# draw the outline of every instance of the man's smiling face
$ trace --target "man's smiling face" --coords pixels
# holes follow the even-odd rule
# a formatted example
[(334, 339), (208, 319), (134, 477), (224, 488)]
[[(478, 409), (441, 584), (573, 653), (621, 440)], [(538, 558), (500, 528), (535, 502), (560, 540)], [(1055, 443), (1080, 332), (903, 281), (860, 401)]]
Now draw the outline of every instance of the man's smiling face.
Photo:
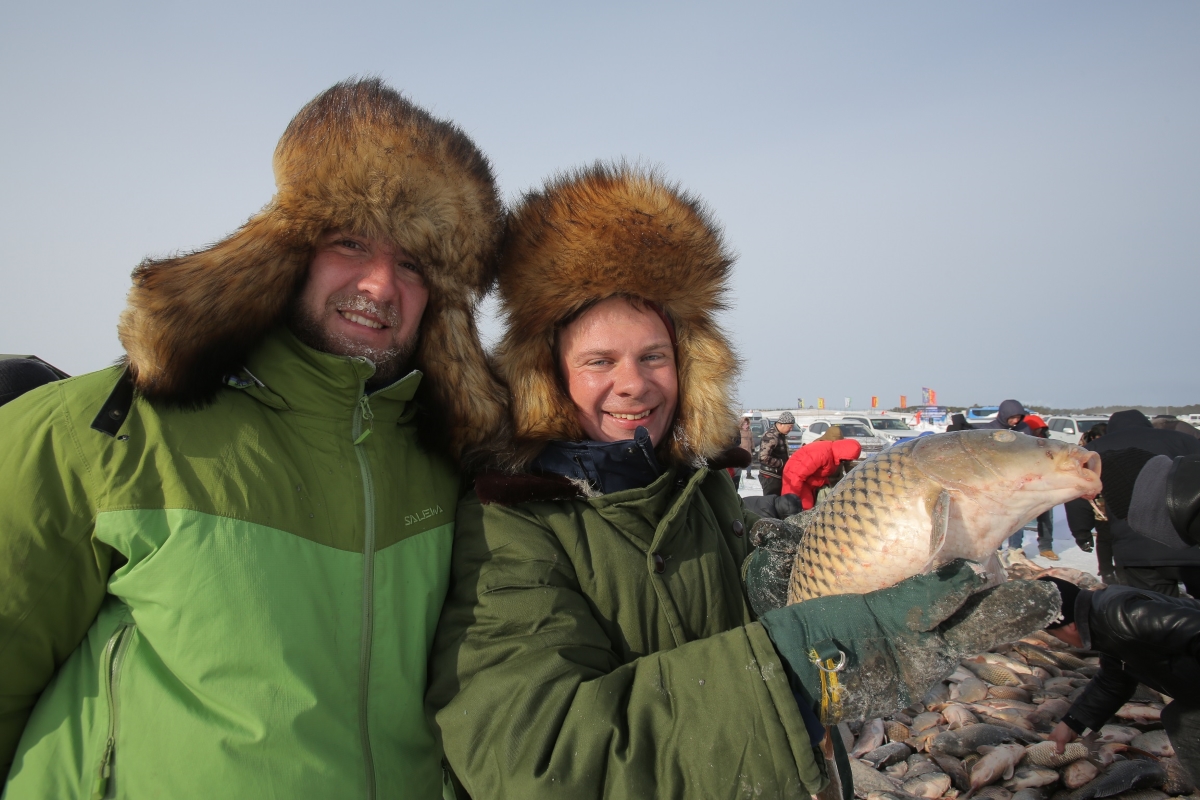
[(291, 327), (300, 339), (313, 348), (338, 355), (366, 357), (376, 364), (376, 373), (371, 382), (376, 387), (391, 383), (399, 377), (416, 346), (421, 318), (428, 299), (428, 290), (415, 260), (402, 249), (385, 240), (338, 230), (327, 233), (318, 243), (311, 262), (307, 281), (292, 310)]
[(577, 418), (586, 435), (592, 440), (605, 442), (633, 440), (637, 426), (646, 427), (655, 446), (664, 440), (673, 421), (678, 397), (678, 383), (674, 352), (670, 335), (662, 319), (648, 308), (636, 308), (623, 298), (613, 297), (598, 303), (562, 329), (559, 334), (559, 367), (566, 381), (569, 394), (576, 407)]

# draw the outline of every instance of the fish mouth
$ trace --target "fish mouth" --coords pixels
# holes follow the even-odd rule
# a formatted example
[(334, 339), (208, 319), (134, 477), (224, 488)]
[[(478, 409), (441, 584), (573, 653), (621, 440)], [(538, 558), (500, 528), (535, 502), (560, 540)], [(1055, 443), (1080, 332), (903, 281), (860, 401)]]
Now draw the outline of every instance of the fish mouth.
[(1067, 455), (1063, 469), (1077, 474), (1084, 480), (1085, 490), (1080, 496), (1087, 500), (1091, 500), (1098, 496), (1102, 488), (1101, 477), (1102, 460), (1099, 454), (1079, 447), (1074, 447)]

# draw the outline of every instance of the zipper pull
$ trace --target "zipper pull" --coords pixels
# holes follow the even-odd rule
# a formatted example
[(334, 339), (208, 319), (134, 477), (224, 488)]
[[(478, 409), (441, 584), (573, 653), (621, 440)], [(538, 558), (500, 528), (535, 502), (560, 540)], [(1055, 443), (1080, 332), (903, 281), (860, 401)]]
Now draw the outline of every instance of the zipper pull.
[(107, 791), (108, 780), (111, 774), (111, 759), (114, 746), (114, 741), (111, 736), (107, 741), (106, 745), (92, 795), (92, 800), (102, 800)]
[(359, 445), (371, 434), (373, 427), (373, 413), (369, 405), (368, 396), (365, 394), (360, 397), (359, 404), (362, 417), (367, 426), (353, 443), (355, 445)]

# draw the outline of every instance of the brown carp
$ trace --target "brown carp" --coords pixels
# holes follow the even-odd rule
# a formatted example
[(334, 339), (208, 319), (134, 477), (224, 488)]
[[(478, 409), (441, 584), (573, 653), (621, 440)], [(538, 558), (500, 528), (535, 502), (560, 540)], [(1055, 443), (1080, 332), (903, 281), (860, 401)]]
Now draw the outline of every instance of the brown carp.
[(1003, 783), (1004, 788), (1014, 792), (1024, 789), (1051, 785), (1057, 783), (1060, 777), (1057, 771), (1046, 767), (1028, 766), (1017, 766), (1012, 776)]
[(971, 788), (965, 797), (969, 797), (975, 792), (1001, 778), (1010, 779), (1014, 776), (1015, 767), (1024, 753), (1024, 746), (1017, 744), (1002, 744), (989, 751), (972, 767), (970, 776)]
[(1027, 748), (1024, 757), (1025, 763), (1046, 767), (1062, 767), (1086, 758), (1088, 754), (1088, 748), (1081, 742), (1071, 742), (1066, 744), (1062, 753), (1058, 753), (1055, 743), (1047, 741), (1033, 744)]
[(1096, 778), (1099, 773), (1099, 767), (1087, 760), (1077, 760), (1066, 766), (1061, 772), (1063, 785), (1068, 789), (1074, 790), (1086, 785)]
[(1167, 781), (1167, 773), (1164, 767), (1151, 761), (1135, 760), (1115, 762), (1096, 778), (1076, 791), (1072, 796), (1072, 800), (1090, 800), (1109, 797), (1135, 789), (1154, 788), (1162, 786)]
[(871, 592), (960, 558), (984, 563), (1021, 524), (1054, 506), (1076, 498), (1097, 496), (1101, 488), (1099, 456), (1079, 447), (1004, 430), (956, 432), (923, 437), (892, 446), (855, 467), (816, 509), (797, 551), (789, 591), (789, 603), (827, 595)]
[(1139, 734), (1129, 743), (1130, 747), (1142, 751), (1159, 758), (1172, 757), (1176, 754), (1173, 746), (1165, 730), (1161, 729)]
[(849, 754), (855, 758), (860, 758), (867, 753), (883, 745), (885, 740), (885, 727), (882, 719), (875, 718), (865, 724), (853, 749)]
[(940, 772), (930, 772), (909, 778), (902, 782), (902, 790), (913, 796), (928, 798), (932, 800), (940, 797), (951, 787), (951, 777)]

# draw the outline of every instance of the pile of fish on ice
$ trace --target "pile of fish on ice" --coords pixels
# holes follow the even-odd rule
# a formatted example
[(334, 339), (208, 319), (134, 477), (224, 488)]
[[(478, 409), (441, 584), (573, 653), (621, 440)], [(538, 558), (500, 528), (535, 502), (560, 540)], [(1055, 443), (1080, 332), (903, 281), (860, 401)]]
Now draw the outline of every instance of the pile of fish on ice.
[[(1167, 699), (1141, 685), (1130, 702), (1119, 710), (1116, 723), (1105, 725), (1097, 734), (1069, 743), (1061, 755), (1047, 737), (1098, 669), (1099, 653), (1075, 650), (1042, 631), (1030, 637), (963, 660), (959, 668), (936, 686), (918, 703), (888, 718), (836, 726), (849, 750), (855, 794), (869, 800), (972, 797), (982, 800), (1098, 800), (1115, 796), (1127, 800), (1164, 800), (1170, 796), (1200, 795), (1177, 758), (1158, 718)], [(1042, 572), (1085, 585), (1097, 583), (1093, 576), (1060, 567)]]

